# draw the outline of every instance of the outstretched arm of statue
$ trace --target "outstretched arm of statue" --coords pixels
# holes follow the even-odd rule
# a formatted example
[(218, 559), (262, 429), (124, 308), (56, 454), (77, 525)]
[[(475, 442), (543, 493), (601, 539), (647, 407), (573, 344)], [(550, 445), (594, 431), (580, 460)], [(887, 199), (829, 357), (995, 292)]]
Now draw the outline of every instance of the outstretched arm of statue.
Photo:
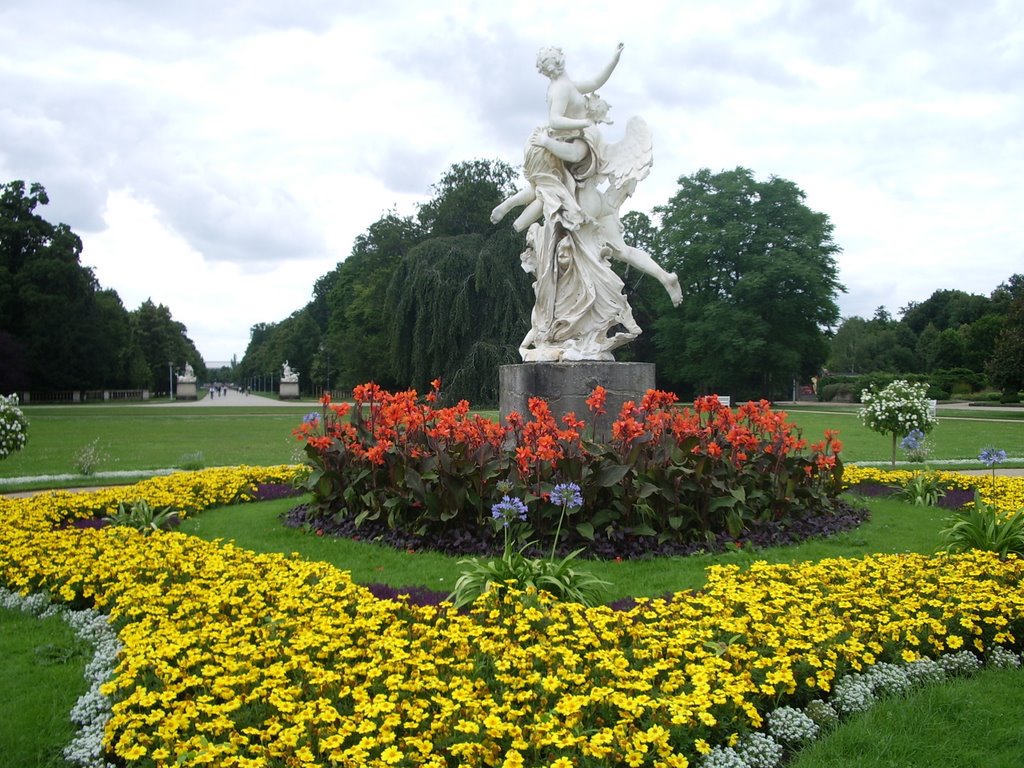
[(581, 93), (590, 93), (597, 90), (607, 82), (619, 61), (624, 44), (619, 42), (611, 60), (593, 79), (577, 81), (576, 86)]

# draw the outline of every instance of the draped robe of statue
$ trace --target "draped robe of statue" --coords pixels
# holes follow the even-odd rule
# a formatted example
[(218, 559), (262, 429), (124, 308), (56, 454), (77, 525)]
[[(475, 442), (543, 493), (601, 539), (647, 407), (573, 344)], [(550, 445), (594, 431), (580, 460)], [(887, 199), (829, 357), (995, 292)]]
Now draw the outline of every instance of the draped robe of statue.
[[(624, 293), (624, 281), (611, 269), (610, 260), (622, 238), (617, 208), (610, 207), (608, 190), (600, 189), (603, 183), (616, 190), (650, 168), (649, 132), (638, 118), (632, 119), (624, 141), (610, 147), (604, 144), (596, 127), (583, 131), (581, 135), (558, 138), (562, 141), (584, 142), (588, 149), (582, 160), (567, 164), (542, 147), (528, 147), (523, 170), (543, 205), (544, 222), (532, 224), (527, 234), (528, 249), (523, 255), (524, 268), (535, 273), (535, 305), (531, 315), (531, 330), (519, 348), (524, 361), (614, 360), (611, 351), (641, 334)], [(630, 155), (634, 162), (623, 165), (621, 154)], [(640, 168), (634, 163), (639, 150)]]

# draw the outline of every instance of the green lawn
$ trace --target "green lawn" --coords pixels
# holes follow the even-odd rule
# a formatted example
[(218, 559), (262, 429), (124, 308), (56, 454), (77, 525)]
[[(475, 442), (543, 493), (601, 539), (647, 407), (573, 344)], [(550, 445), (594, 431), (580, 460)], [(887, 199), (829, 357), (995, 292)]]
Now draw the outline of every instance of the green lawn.
[[(591, 561), (585, 567), (612, 585), (608, 600), (631, 596), (658, 596), (679, 590), (700, 588), (704, 582), (706, 567), (713, 564), (747, 564), (756, 560), (784, 563), (839, 557), (860, 557), (867, 553), (934, 553), (940, 545), (938, 534), (949, 512), (935, 508), (912, 506), (896, 500), (871, 500), (871, 520), (859, 529), (826, 539), (812, 540), (796, 546), (668, 558), (644, 559), (625, 562)], [(232, 506), (212, 509), (182, 523), (181, 530), (208, 539), (222, 539), (257, 552), (299, 553), (305, 558), (328, 562), (351, 573), (354, 581), (364, 584), (378, 582), (396, 586), (421, 586), (448, 592), (459, 572), (458, 559), (431, 552), (400, 552), (383, 545), (322, 536), (281, 525), (279, 517), (298, 502), (294, 498), (254, 505)]]
[(67, 765), (61, 753), (74, 736), (75, 729), (67, 716), (76, 700), (88, 688), (83, 675), (89, 647), (77, 638), (70, 627), (58, 616), (42, 620), (28, 614), (0, 608), (0, 659), (4, 660), (0, 677), (0, 766), (54, 768)]
[(39, 406), (22, 408), (29, 421), (28, 441), (25, 448), (0, 462), (0, 479), (28, 476), (75, 473), (75, 454), (97, 438), (100, 448), (110, 457), (97, 466), (97, 471), (137, 470), (141, 471), (177, 467), (201, 453), (201, 465), (207, 467), (246, 464), (265, 466), (298, 461), (298, 444), (290, 431), (301, 422), (303, 415), (319, 407), (308, 403), (294, 406), (201, 407), (145, 405), (127, 406)]
[[(992, 446), (1004, 449), (1011, 458), (1024, 459), (1024, 410), (995, 412), (980, 410), (957, 409), (939, 412), (938, 424), (929, 436), (929, 441), (934, 448), (929, 463), (938, 465), (945, 461), (971, 460), (971, 464), (957, 464), (955, 468), (982, 468), (976, 458), (983, 447)], [(891, 455), (891, 437), (878, 434), (861, 425), (855, 408), (797, 406), (787, 409), (792, 421), (799, 425), (805, 438), (812, 442), (821, 439), (825, 429), (838, 429), (843, 446), (842, 457), (847, 462), (889, 462)], [(904, 458), (898, 449), (897, 461)]]

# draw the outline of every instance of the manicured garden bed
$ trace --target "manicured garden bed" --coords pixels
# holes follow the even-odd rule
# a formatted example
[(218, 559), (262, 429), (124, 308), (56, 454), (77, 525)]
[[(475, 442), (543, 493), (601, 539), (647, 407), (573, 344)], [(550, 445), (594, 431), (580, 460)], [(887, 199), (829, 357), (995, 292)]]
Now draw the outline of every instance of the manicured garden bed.
[[(104, 690), (115, 702), (107, 733), (110, 752), (130, 765), (196, 764), (235, 765), (524, 765), (537, 766), (688, 765), (704, 753), (764, 727), (772, 710), (830, 698), (837, 680), (882, 664), (944, 657), (966, 649), (983, 658), (1002, 646), (1019, 652), (1024, 613), (1020, 560), (977, 553), (958, 555), (891, 554), (792, 564), (711, 567), (703, 590), (639, 601), (627, 612), (555, 602), (536, 594), (483, 598), (468, 613), (377, 598), (335, 567), (286, 555), (258, 554), (221, 541), (206, 541), (179, 532), (141, 533), (125, 528), (82, 529), (59, 524), (113, 512), (119, 502), (143, 498), (155, 505), (172, 504), (192, 515), (213, 506), (247, 499), (261, 482), (286, 480), (295, 467), (186, 472), (96, 494), (57, 494), (0, 503), (0, 583), (24, 591), (45, 591), (72, 605), (92, 605), (110, 614), (125, 648), (113, 681)], [(989, 498), (1010, 510), (1022, 497), (1022, 483), (996, 480)], [(886, 474), (854, 473), (851, 480), (889, 479)]]

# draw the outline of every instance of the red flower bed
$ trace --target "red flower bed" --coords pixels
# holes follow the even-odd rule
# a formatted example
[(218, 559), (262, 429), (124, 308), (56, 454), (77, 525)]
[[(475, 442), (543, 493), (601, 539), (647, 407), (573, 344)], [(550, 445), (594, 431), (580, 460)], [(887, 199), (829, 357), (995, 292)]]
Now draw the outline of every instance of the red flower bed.
[[(470, 412), (467, 401), (451, 407), (436, 407), (441, 382), (437, 381), (424, 398), (412, 390), (390, 394), (371, 382), (354, 389), (354, 405), (323, 402), (322, 417), (306, 420), (295, 434), (305, 441), (311, 469), (307, 483), (321, 516), (385, 522), (391, 528), (415, 533), (471, 530), (488, 524), (491, 506), (503, 496), (496, 484), (505, 480), (527, 504), (533, 535), (540, 540), (552, 535), (559, 510), (544, 500), (557, 482), (574, 482), (583, 490), (584, 506), (571, 520), (576, 534), (586, 539), (626, 535), (651, 537), (660, 542), (709, 539), (725, 530), (735, 536), (750, 524), (782, 520), (788, 515), (831, 514), (841, 475), (840, 444), (833, 432), (809, 446), (783, 412), (773, 410), (766, 401), (751, 402), (731, 411), (711, 395), (681, 407), (673, 394), (651, 390), (638, 403), (626, 402), (612, 425), (610, 442), (595, 442), (585, 420), (570, 413), (557, 422), (545, 401), (531, 398), (528, 415), (510, 414), (504, 425)], [(604, 392), (599, 386), (588, 399), (591, 420), (604, 414)]]

